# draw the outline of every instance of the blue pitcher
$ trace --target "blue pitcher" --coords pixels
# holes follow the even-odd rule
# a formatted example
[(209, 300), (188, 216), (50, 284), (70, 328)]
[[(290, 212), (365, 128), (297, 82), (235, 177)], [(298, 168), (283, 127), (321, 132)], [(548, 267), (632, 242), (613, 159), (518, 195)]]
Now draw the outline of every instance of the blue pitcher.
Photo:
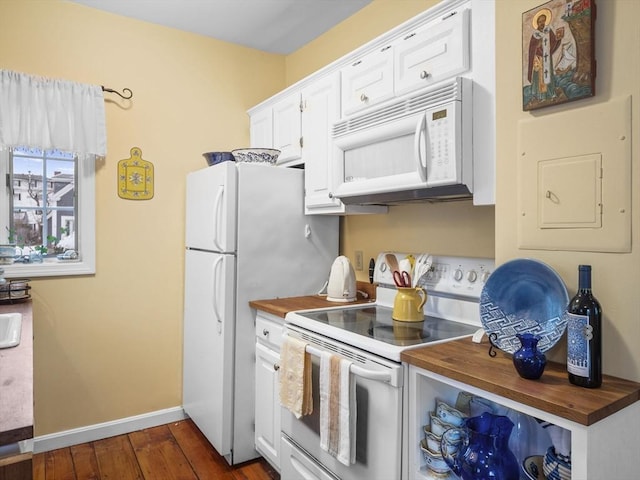
[(519, 467), (517, 459), (508, 446), (509, 438), (514, 425), (508, 417), (485, 412), (481, 415), (467, 419), (464, 426), (459, 428), (451, 428), (443, 433), (441, 441), (441, 448), (443, 457), (454, 473), (464, 480), (519, 480)]

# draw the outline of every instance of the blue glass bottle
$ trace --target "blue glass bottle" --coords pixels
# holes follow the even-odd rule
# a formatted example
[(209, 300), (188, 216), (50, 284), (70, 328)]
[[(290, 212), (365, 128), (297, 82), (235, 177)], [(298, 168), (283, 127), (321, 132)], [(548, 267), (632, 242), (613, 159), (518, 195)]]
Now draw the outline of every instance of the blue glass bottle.
[(540, 379), (546, 365), (546, 357), (544, 353), (537, 349), (537, 345), (539, 338), (538, 336), (530, 333), (516, 334), (521, 343), (521, 348), (513, 354), (513, 363), (520, 376), (526, 379)]

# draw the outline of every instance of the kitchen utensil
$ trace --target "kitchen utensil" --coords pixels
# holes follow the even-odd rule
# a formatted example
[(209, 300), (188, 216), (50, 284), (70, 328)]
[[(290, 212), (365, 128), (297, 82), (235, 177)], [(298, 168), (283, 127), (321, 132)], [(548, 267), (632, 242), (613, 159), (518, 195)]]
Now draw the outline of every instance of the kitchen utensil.
[(399, 260), (398, 264), (399, 266), (399, 271), (407, 272), (411, 275), (413, 273), (413, 269), (410, 261), (407, 257), (403, 259)]
[(400, 270), (399, 265), (397, 259), (394, 254), (389, 253), (385, 255), (385, 259), (388, 266), (392, 272), (398, 271)]
[(233, 156), (237, 162), (259, 163), (275, 165), (281, 150), (266, 148), (247, 148), (245, 149), (236, 149), (232, 151)]
[(410, 268), (409, 272), (413, 274), (415, 266), (415, 256), (412, 254), (408, 254), (406, 258), (406, 261), (409, 262)]
[(222, 162), (227, 161), (235, 161), (234, 155), (230, 152), (207, 152), (202, 155), (206, 159), (209, 166), (215, 165)]
[(349, 260), (346, 256), (339, 256), (334, 261), (331, 268), (327, 289), (327, 300), (334, 302), (351, 302), (356, 300), (356, 285), (355, 272)]
[(426, 273), (431, 269), (432, 261), (432, 256), (428, 254), (420, 254), (415, 261), (414, 273), (413, 278), (413, 286), (417, 286), (422, 276)]
[(515, 259), (502, 264), (490, 276), (483, 288), (480, 300), (480, 309), (481, 321), (487, 335), (496, 333), (494, 342), (499, 349), (512, 354), (522, 346), (516, 335), (518, 333), (532, 333), (541, 337), (537, 347), (543, 353), (553, 347), (563, 335), (567, 324), (567, 308), (569, 301), (567, 290), (562, 280), (556, 272), (542, 261), (530, 259)]
[(397, 287), (407, 288), (412, 286), (411, 282), (411, 278), (409, 274), (405, 271), (401, 271), (395, 270), (393, 274), (394, 281)]

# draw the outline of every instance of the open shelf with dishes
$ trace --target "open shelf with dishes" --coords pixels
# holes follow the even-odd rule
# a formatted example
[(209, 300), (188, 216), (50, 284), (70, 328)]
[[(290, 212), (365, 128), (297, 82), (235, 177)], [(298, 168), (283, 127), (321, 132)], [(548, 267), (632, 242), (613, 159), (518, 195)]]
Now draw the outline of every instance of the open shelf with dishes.
[[(423, 450), (426, 445), (425, 427), (431, 424), (430, 414), (442, 402), (469, 415), (478, 415), (485, 411), (492, 411), (505, 416), (514, 424), (509, 440), (509, 448), (516, 457), (520, 479), (536, 478), (527, 475), (522, 467), (523, 462), (530, 471), (542, 468), (553, 469), (556, 473), (546, 476), (547, 472), (539, 471), (539, 478), (571, 478), (575, 480), (591, 478), (611, 478), (611, 473), (616, 472), (616, 478), (635, 478), (637, 461), (628, 454), (628, 446), (637, 443), (637, 432), (640, 427), (640, 402), (636, 401), (638, 397), (638, 384), (622, 380), (618, 385), (613, 377), (608, 377), (613, 385), (607, 386), (599, 393), (612, 402), (611, 409), (600, 419), (600, 411), (592, 418), (571, 418), (559, 411), (538, 408), (516, 391), (506, 391), (504, 386), (495, 390), (480, 381), (468, 383), (410, 364), (408, 378), (409, 386), (408, 439), (408, 478), (414, 480), (429, 480), (433, 478), (452, 480), (459, 477), (452, 473), (438, 476), (427, 468), (428, 457)], [(628, 389), (623, 403), (628, 403), (629, 395), (634, 398), (626, 407), (615, 408), (609, 391), (621, 392)], [(573, 397), (579, 404), (578, 395), (589, 390), (569, 385), (567, 381), (566, 403), (571, 407)], [(537, 392), (542, 398), (547, 394), (544, 383), (519, 379), (515, 383), (526, 382), (525, 387)], [(569, 450), (570, 472), (562, 460), (552, 456), (555, 446), (560, 450)], [(491, 368), (487, 365), (479, 365), (474, 368)], [(558, 383), (554, 375), (552, 383)]]
[[(412, 367), (410, 371), (410, 407), (409, 444), (413, 454), (409, 454), (410, 468), (410, 478), (425, 480), (435, 478), (448, 480), (458, 478), (454, 473), (447, 474), (448, 469), (444, 460), (440, 461), (442, 451), (434, 451), (433, 447), (439, 444), (444, 431), (465, 423), (455, 420), (456, 414), (467, 418), (488, 418), (487, 413), (506, 419), (501, 428), (508, 430), (508, 450), (514, 454), (514, 460), (520, 479), (525, 480), (529, 478), (523, 471), (522, 466), (526, 462), (529, 469), (540, 468), (539, 473), (543, 473), (543, 462), (546, 463), (545, 470), (555, 468), (562, 480), (571, 478), (570, 466), (556, 458), (554, 446), (570, 455), (571, 428), (560, 420), (554, 418), (560, 425), (550, 422), (549, 415), (544, 419), (535, 416), (523, 406), (480, 390), (445, 379), (438, 379), (436, 374)], [(435, 468), (429, 467), (435, 463)]]

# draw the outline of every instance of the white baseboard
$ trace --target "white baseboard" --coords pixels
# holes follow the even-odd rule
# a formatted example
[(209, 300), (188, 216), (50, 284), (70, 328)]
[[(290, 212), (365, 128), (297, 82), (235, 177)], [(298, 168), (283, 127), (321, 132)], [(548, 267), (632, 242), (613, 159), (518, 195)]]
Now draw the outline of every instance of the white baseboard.
[(33, 451), (39, 453), (106, 438), (160, 425), (176, 422), (188, 418), (182, 407), (174, 407), (166, 409), (112, 421), (40, 436), (34, 438)]

